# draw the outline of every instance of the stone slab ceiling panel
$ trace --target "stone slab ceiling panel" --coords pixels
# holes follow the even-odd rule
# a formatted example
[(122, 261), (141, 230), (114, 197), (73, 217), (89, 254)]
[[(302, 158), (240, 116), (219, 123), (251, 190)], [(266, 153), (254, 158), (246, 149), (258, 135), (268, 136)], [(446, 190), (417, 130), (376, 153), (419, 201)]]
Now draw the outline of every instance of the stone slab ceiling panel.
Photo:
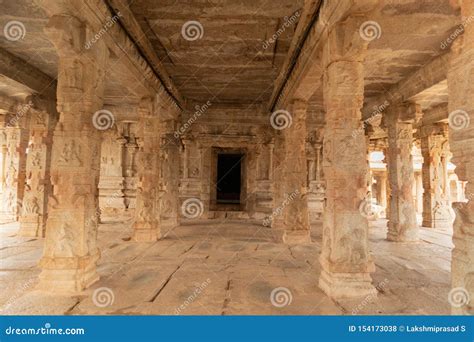
[[(202, 102), (206, 101), (228, 103), (261, 103), (268, 102), (276, 78), (290, 46), (303, 4), (302, 0), (281, 0), (277, 3), (272, 0), (199, 0), (192, 1), (158, 0), (135, 0), (129, 2), (130, 8), (180, 92), (187, 99)], [(276, 41), (270, 39), (276, 36)]]

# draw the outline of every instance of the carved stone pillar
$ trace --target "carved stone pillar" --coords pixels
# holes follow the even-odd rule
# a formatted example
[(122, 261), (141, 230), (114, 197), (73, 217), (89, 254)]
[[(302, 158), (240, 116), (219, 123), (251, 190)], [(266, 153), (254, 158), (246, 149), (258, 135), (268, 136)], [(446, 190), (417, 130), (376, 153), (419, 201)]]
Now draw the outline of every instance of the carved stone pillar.
[(283, 242), (288, 244), (307, 243), (311, 242), (308, 207), (308, 195), (306, 143), (307, 132), (306, 121), (307, 103), (296, 99), (291, 106), (292, 124), (283, 130), (285, 142), (285, 151), (283, 179), (284, 199), (283, 207), (284, 217), (284, 229)]
[(52, 113), (42, 109), (35, 108), (31, 110), (30, 129), (30, 141), (28, 146), (28, 150), (26, 170), (26, 183), (20, 220), (20, 229), (18, 235), (25, 237), (44, 237), (46, 228), (48, 195), (51, 193), (50, 171), (51, 161), (52, 135), (57, 119)]
[(415, 203), (413, 196), (414, 176), (412, 152), (413, 144), (413, 121), (410, 107), (405, 105), (391, 107), (384, 119), (388, 134), (387, 165), (390, 187), (390, 209), (388, 219), (388, 230), (387, 239), (391, 241), (405, 242), (410, 241), (417, 241), (419, 229), (417, 224), (416, 217)]
[(123, 156), (123, 168), (122, 166), (124, 181), (124, 185), (123, 189), (124, 197), (124, 205), (131, 216), (132, 210), (136, 208), (136, 195), (137, 181), (136, 174), (137, 176), (136, 163), (136, 156), (138, 149), (137, 139), (135, 133), (136, 123), (128, 122), (123, 124), (123, 130), (122, 135), (126, 141), (124, 145)]
[(282, 240), (284, 225), (284, 217), (281, 208), (284, 198), (283, 177), (285, 162), (284, 164), (285, 154), (285, 143), (282, 131), (276, 131), (275, 136), (272, 163), (273, 183), (273, 210), (270, 218), (271, 222), (271, 225), (275, 232), (275, 237), (278, 242)]
[[(122, 136), (121, 127), (112, 127), (103, 133), (101, 148), (101, 165), (99, 187), (99, 204), (101, 213), (100, 218), (101, 222), (121, 222), (127, 219), (126, 212), (127, 207), (125, 202), (124, 191), (125, 186), (124, 171), (125, 163), (124, 158), (126, 155), (125, 151), (126, 138)], [(118, 126), (122, 126), (120, 122)]]
[(332, 44), (328, 45), (325, 52), (327, 56), (323, 87), (326, 112), (326, 125), (323, 150), (323, 165), (326, 184), (326, 206), (323, 217), (323, 241), (320, 259), (322, 267), (319, 283), (320, 288), (330, 297), (347, 297), (376, 295), (377, 291), (372, 284), (370, 273), (375, 271), (368, 245), (368, 224), (367, 213), (363, 210), (366, 206), (367, 178), (368, 171), (366, 142), (364, 135), (359, 135), (354, 139), (354, 133), (361, 130), (361, 110), (364, 92), (363, 49), (341, 59), (339, 55), (345, 47), (342, 43), (343, 34), (339, 35), (334, 31), (331, 40)]
[(85, 44), (94, 33), (75, 17), (64, 15), (54, 15), (50, 19), (45, 29), (59, 56), (57, 95), (57, 109), (60, 116), (53, 135), (51, 170), (52, 193), (48, 201), (48, 215), (43, 257), (40, 262), (41, 269), (39, 288), (50, 292), (79, 292), (99, 279), (96, 269), (96, 263), (100, 255), (97, 245), (97, 224), (99, 212), (97, 187), (99, 179), (100, 163), (100, 131), (93, 125), (93, 114), (102, 109), (103, 103), (104, 82), (108, 50), (102, 41), (98, 40), (90, 49), (84, 49)]
[[(451, 268), (453, 292), (461, 295), (452, 307), (452, 314), (474, 314), (474, 202), (473, 198), (474, 190), (474, 62), (474, 25), (464, 25), (464, 34), (458, 37), (451, 49), (451, 60), (448, 72), (449, 110), (449, 135), (450, 149), (453, 155), (453, 162), (456, 166), (456, 173), (460, 181), (467, 181), (466, 194), (469, 199), (468, 203), (457, 203), (453, 204), (456, 214), (453, 240), (455, 247), (453, 251)], [(472, 18), (474, 14), (474, 1), (462, 1), (461, 15), (465, 18)]]
[(424, 161), (422, 171), (424, 193), (423, 196), (423, 227), (440, 228), (448, 228), (452, 226), (453, 218), (451, 214), (449, 181), (448, 174), (448, 164), (451, 158), (451, 153), (449, 149), (448, 132), (448, 124), (439, 124), (435, 126), (421, 127), (421, 148)]
[(155, 241), (161, 238), (160, 219), (160, 193), (159, 189), (160, 175), (160, 167), (159, 163), (160, 149), (160, 140), (158, 114), (153, 102), (150, 98), (146, 98), (141, 101), (139, 108), (139, 115), (138, 132), (137, 132), (139, 148), (137, 156), (137, 175), (138, 179), (137, 190), (136, 207), (133, 239), (136, 241)]
[(160, 158), (160, 163), (161, 173), (160, 177), (161, 181), (161, 194), (160, 213), (161, 225), (170, 228), (175, 227), (179, 225), (179, 180), (180, 150), (181, 146), (178, 139), (175, 139), (174, 134), (177, 126), (175, 120), (169, 120), (161, 123), (161, 127), (162, 133), (161, 137)]
[(9, 115), (6, 116), (6, 121), (4, 131), (6, 144), (4, 157), (5, 175), (4, 188), (0, 216), (1, 221), (8, 222), (17, 221), (20, 215), (22, 210), (26, 176), (26, 160), (27, 156), (26, 151), (28, 146), (29, 132), (29, 124), (30, 112), (32, 105), (31, 100), (24, 104), (18, 104)]

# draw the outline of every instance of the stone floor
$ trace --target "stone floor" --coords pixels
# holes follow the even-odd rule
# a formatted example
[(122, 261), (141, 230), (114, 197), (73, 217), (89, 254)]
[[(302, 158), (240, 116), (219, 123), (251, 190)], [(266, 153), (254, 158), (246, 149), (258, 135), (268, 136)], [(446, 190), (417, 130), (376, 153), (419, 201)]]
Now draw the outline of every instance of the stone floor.
[(17, 226), (13, 225), (0, 225), (1, 260), (0, 275), (0, 314), (180, 314), (189, 315), (280, 314), (297, 315), (372, 314), (450, 314), (447, 298), (450, 286), (451, 232), (422, 229), (422, 241), (418, 243), (390, 243), (385, 240), (386, 221), (371, 222), (370, 239), (376, 270), (373, 279), (380, 292), (378, 298), (365, 298), (335, 301), (327, 297), (317, 286), (320, 269), (318, 258), (321, 247), (320, 227), (314, 227), (312, 245), (290, 246), (273, 242), (271, 229), (256, 224), (215, 220), (204, 223), (187, 224), (167, 232), (163, 240), (153, 243), (136, 243), (130, 241), (130, 226), (109, 224), (100, 226), (99, 240), (102, 247), (102, 257), (99, 264), (100, 281), (79, 296), (53, 296), (34, 290), (40, 269), (36, 266), (41, 254), (42, 240), (15, 238)]

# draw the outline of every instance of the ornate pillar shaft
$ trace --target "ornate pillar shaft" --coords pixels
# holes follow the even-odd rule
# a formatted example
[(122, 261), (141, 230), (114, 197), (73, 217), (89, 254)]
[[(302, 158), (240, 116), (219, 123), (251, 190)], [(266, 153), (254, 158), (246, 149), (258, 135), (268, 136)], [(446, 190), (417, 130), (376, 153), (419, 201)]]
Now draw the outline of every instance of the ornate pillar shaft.
[(83, 47), (93, 33), (77, 18), (65, 15), (55, 15), (50, 18), (45, 30), (57, 50), (59, 58), (57, 93), (57, 108), (60, 115), (53, 136), (51, 172), (52, 193), (48, 201), (48, 216), (43, 257), (40, 262), (41, 269), (39, 288), (47, 291), (62, 292), (79, 292), (99, 279), (96, 270), (96, 263), (100, 255), (97, 245), (97, 224), (99, 212), (97, 190), (100, 167), (100, 131), (93, 125), (93, 114), (102, 109), (106, 61), (108, 57), (108, 50), (102, 41), (98, 41), (88, 50)]
[[(474, 94), (474, 25), (464, 25), (464, 34), (458, 37), (451, 48), (451, 60), (448, 72), (449, 116), (449, 137), (450, 149), (453, 155), (452, 161), (456, 166), (456, 173), (461, 181), (468, 182), (466, 188), (466, 195), (470, 202), (465, 203), (453, 203), (456, 214), (453, 239), (455, 247), (452, 253), (452, 265), (451, 270), (453, 291), (462, 294), (462, 301), (456, 303), (452, 310), (452, 314), (474, 314), (474, 203), (473, 199), (474, 189), (474, 98), (471, 94)], [(470, 18), (474, 16), (474, 1), (462, 1), (461, 14), (464, 18)]]
[[(326, 183), (326, 204), (323, 223), (323, 242), (320, 260), (322, 267), (319, 283), (320, 288), (331, 297), (347, 297), (373, 295), (377, 293), (372, 284), (370, 273), (375, 270), (369, 251), (368, 242), (368, 223), (366, 207), (367, 177), (368, 173), (366, 141), (364, 135), (358, 135), (355, 139), (353, 133), (361, 130), (361, 109), (363, 102), (364, 77), (362, 60), (356, 60), (352, 57), (340, 61), (330, 55), (324, 77), (324, 100), (326, 111), (326, 125), (323, 152), (323, 166)], [(331, 37), (338, 41), (338, 35)], [(362, 52), (356, 56), (363, 57)]]
[(136, 203), (135, 222), (133, 226), (134, 232), (133, 237), (134, 241), (156, 241), (161, 237), (160, 222), (160, 193), (159, 189), (160, 175), (160, 167), (159, 163), (160, 149), (160, 141), (158, 115), (152, 99), (146, 98), (141, 101), (139, 109), (138, 138), (139, 149), (137, 155), (137, 178), (138, 178)]
[(57, 119), (50, 113), (46, 111), (37, 109), (33, 109), (31, 114), (30, 127), (30, 140), (28, 148), (26, 171), (26, 183), (20, 220), (20, 226), (19, 235), (26, 237), (44, 237), (46, 228), (48, 195), (51, 193), (50, 171), (51, 161), (52, 137), (54, 127)]
[(408, 114), (410, 111), (408, 106), (392, 106), (384, 119), (387, 127), (388, 136), (387, 163), (388, 174), (390, 186), (390, 207), (388, 219), (388, 230), (387, 239), (391, 241), (418, 241), (418, 225), (417, 227), (415, 204), (413, 195), (414, 177), (412, 152), (413, 142), (413, 121)]
[(424, 163), (423, 161), (422, 173), (424, 193), (423, 196), (423, 227), (438, 228), (448, 228), (452, 226), (453, 218), (451, 214), (449, 181), (447, 171), (449, 161), (451, 157), (451, 153), (449, 149), (448, 132), (447, 124), (440, 124), (435, 126), (422, 127), (421, 132), (421, 147)]
[(283, 130), (285, 142), (285, 153), (283, 173), (284, 191), (283, 207), (284, 217), (284, 229), (283, 242), (291, 244), (300, 243), (307, 243), (311, 242), (308, 207), (308, 193), (306, 142), (307, 133), (306, 120), (307, 103), (296, 99), (292, 104), (291, 108), (292, 124)]
[(283, 179), (285, 152), (285, 143), (283, 135), (281, 131), (275, 132), (275, 145), (273, 151), (272, 165), (273, 181), (273, 210), (270, 223), (275, 232), (275, 236), (276, 240), (281, 240), (282, 238), (284, 226), (284, 219), (281, 207), (284, 197)]
[(4, 130), (5, 136), (4, 165), (5, 169), (4, 188), (1, 209), (1, 221), (17, 221), (20, 215), (22, 210), (26, 176), (26, 160), (27, 156), (26, 151), (28, 146), (29, 132), (29, 120), (32, 104), (30, 100), (28, 103), (16, 106), (13, 112), (7, 115)]
[(179, 140), (174, 137), (174, 131), (175, 133), (177, 124), (175, 120), (169, 120), (161, 123), (161, 137), (160, 158), (161, 176), (160, 174), (161, 184), (161, 188), (160, 190), (162, 194), (161, 198), (160, 209), (161, 222), (162, 226), (166, 225), (169, 229), (179, 225), (178, 209), (179, 207), (179, 175), (180, 153), (180, 147)]

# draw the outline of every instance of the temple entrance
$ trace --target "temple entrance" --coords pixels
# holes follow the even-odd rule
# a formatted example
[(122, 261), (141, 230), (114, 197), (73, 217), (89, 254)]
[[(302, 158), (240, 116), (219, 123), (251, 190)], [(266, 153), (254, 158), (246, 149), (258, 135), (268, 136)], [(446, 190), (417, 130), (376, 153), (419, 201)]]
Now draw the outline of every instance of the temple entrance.
[(221, 211), (241, 211), (245, 210), (246, 198), (246, 153), (245, 149), (224, 148), (214, 148), (213, 153), (211, 170), (211, 188), (210, 209)]
[(217, 204), (227, 204), (240, 205), (241, 195), (241, 176), (242, 160), (244, 156), (243, 154), (218, 154), (217, 167), (216, 196)]

